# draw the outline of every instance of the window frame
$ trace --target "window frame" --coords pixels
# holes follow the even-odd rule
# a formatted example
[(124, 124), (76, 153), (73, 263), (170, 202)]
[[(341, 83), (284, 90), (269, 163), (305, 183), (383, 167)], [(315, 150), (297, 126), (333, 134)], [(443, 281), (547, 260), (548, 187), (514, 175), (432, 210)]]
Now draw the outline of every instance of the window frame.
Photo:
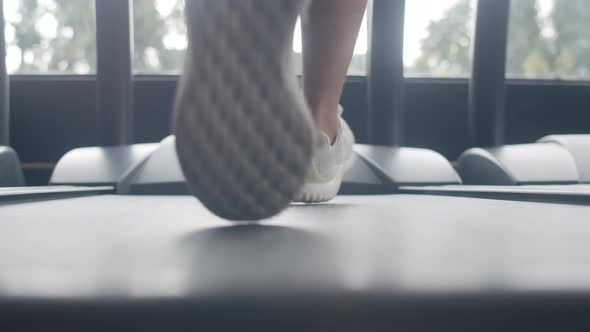
[[(380, 11), (382, 15), (374, 15), (374, 9), (369, 16), (370, 45), (378, 42), (383, 45), (371, 48), (369, 44), (370, 67), (367, 77), (359, 76), (348, 76), (346, 87), (354, 87), (354, 93), (344, 97), (353, 102), (355, 98), (366, 98), (356, 101), (356, 105), (368, 105), (364, 108), (357, 106), (362, 112), (357, 121), (351, 125), (362, 128), (361, 142), (374, 143), (378, 141), (372, 135), (383, 135), (379, 139), (389, 140), (394, 134), (383, 129), (377, 129), (376, 124), (384, 125), (390, 130), (404, 129), (409, 121), (414, 121), (418, 113), (430, 116), (438, 114), (462, 114), (467, 112), (467, 99), (458, 101), (455, 106), (461, 109), (438, 109), (435, 105), (401, 98), (392, 101), (390, 86), (395, 86), (403, 95), (407, 89), (429, 89), (433, 86), (454, 87), (461, 90), (466, 89), (470, 81), (469, 78), (413, 77), (403, 77), (403, 50), (394, 49), (394, 45), (404, 39), (399, 37), (399, 32), (395, 32), (395, 40), (391, 41), (392, 34), (390, 28), (392, 24), (399, 24), (400, 16), (392, 12)], [(10, 75), (10, 81), (17, 82), (18, 88), (27, 90), (18, 92), (22, 95), (35, 96), (45, 94), (40, 83), (62, 82), (67, 83), (83, 82), (86, 89), (97, 89), (103, 68), (97, 68), (97, 74), (87, 75), (59, 74), (20, 74)], [(514, 79), (506, 78), (504, 85), (507, 89), (522, 87), (544, 91), (566, 87), (585, 89), (590, 87), (590, 80), (532, 79)], [(90, 92), (72, 95), (68, 89), (55, 91), (51, 97), (56, 99), (71, 100), (70, 106), (50, 111), (60, 113), (71, 113), (82, 111), (89, 116), (97, 116), (103, 112), (98, 109), (99, 99), (90, 101), (83, 99), (94, 94)], [(31, 100), (29, 111), (13, 107), (13, 114), (24, 112), (28, 114), (27, 120), (17, 116), (12, 128), (17, 146), (22, 146), (23, 140), (30, 136), (24, 135), (37, 124), (25, 122), (42, 118), (43, 113), (48, 111), (42, 101)], [(132, 74), (114, 78), (112, 82), (125, 84), (130, 82), (135, 90), (140, 85), (147, 82), (167, 84), (171, 89), (178, 79), (178, 75)], [(65, 147), (59, 146), (48, 160), (31, 160), (34, 153), (24, 146), (22, 154), (27, 156), (24, 161), (55, 162), (55, 158)], [(400, 6), (405, 0), (374, 0), (373, 6)], [(401, 144), (414, 144), (411, 124), (402, 135)], [(134, 104), (152, 102), (143, 96), (138, 99), (133, 89), (124, 98), (135, 98)], [(97, 56), (103, 57), (107, 55), (105, 44), (97, 45)], [(97, 27), (99, 21), (113, 23), (109, 17), (96, 15)], [(448, 121), (462, 122), (466, 120), (466, 115), (458, 117), (454, 115)], [(579, 105), (585, 106), (588, 101), (584, 95), (580, 95)], [(86, 143), (98, 145), (102, 144), (101, 140), (97, 137)], [(384, 92), (377, 93), (370, 87), (385, 87), (382, 91), (388, 91), (389, 95)], [(132, 108), (126, 108), (139, 117), (146, 115)], [(402, 69), (379, 70), (385, 67), (399, 66), (400, 61)], [(447, 156), (454, 157), (459, 148), (455, 146)], [(547, 109), (539, 109), (544, 114), (551, 114), (557, 110)], [(91, 109), (83, 110), (73, 109), (85, 104)], [(128, 116), (118, 111), (113, 114), (117, 118)], [(437, 97), (444, 98), (445, 91), (435, 92)], [(539, 124), (537, 129), (541, 131), (550, 129)], [(160, 110), (169, 116), (171, 108)], [(381, 38), (389, 38), (389, 43), (381, 43)], [(115, 121), (110, 128), (114, 128), (120, 124)], [(507, 110), (509, 118), (511, 112), (519, 111), (511, 109)], [(103, 1), (130, 2), (119, 0), (99, 0)], [(377, 80), (376, 73), (380, 73), (383, 77)], [(98, 120), (96, 124), (97, 131), (101, 130)], [(133, 124), (144, 120), (135, 118)], [(138, 141), (131, 137), (129, 144)], [(413, 113), (411, 119), (407, 119), (408, 113)], [(116, 60), (112, 59), (110, 65), (114, 65)], [(115, 134), (109, 138), (116, 141)], [(113, 5), (107, 12), (115, 10)], [(75, 144), (77, 137), (71, 137)], [(368, 90), (367, 94), (358, 92)], [(130, 24), (129, 33), (133, 30)]]

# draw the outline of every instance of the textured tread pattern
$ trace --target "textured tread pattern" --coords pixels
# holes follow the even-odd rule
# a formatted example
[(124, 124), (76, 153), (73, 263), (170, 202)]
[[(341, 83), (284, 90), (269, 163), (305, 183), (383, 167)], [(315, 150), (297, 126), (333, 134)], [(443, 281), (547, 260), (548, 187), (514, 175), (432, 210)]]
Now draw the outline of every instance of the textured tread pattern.
[(268, 218), (283, 210), (291, 201), (302, 185), (311, 158), (313, 143), (313, 127), (309, 111), (292, 72), (291, 62), (292, 36), (296, 18), (306, 5), (306, 0), (276, 0), (270, 1), (248, 0), (192, 0), (186, 2), (189, 36), (189, 45), (183, 77), (180, 83), (175, 104), (174, 127), (178, 156), (190, 189), (210, 211), (225, 219), (246, 221)]

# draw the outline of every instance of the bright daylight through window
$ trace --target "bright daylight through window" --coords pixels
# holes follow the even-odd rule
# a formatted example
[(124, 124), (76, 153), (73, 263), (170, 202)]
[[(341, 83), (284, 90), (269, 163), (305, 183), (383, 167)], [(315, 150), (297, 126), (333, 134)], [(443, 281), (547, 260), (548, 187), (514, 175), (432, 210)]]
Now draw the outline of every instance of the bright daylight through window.
[(511, 4), (511, 12), (508, 43), (507, 77), (518, 78), (561, 79), (590, 79), (590, 1), (586, 0), (513, 0)]
[(187, 46), (187, 35), (184, 17), (184, 0), (133, 0), (134, 8), (134, 41), (135, 45), (134, 54), (134, 71), (143, 74), (178, 74), (181, 70), (185, 51)]
[(6, 21), (5, 34), (7, 45), (7, 69), (10, 74), (47, 74), (51, 73), (68, 74), (88, 74), (96, 71), (96, 37), (94, 0), (9, 0), (4, 2), (5, 16)]
[(405, 76), (424, 77), (469, 77), (471, 58), (471, 42), (473, 31), (475, 0), (406, 0), (404, 54), (404, 70)]
[[(41, 74), (52, 73), (87, 74), (96, 72), (96, 50), (94, 0), (4, 0), (6, 20), (5, 34), (7, 42), (7, 67), (10, 74)], [(588, 79), (590, 72), (590, 0), (512, 0), (511, 7), (506, 74), (510, 78)], [(406, 0), (404, 54), (405, 77), (469, 77), (470, 57), (474, 18), (475, 0)], [(183, 0), (134, 0), (134, 69), (136, 73), (151, 74), (180, 73), (187, 42)], [(368, 61), (369, 35), (368, 19), (365, 15), (349, 71), (349, 75), (365, 75)], [(298, 22), (294, 41), (295, 71), (301, 74), (301, 30)]]
[[(134, 0), (135, 23), (135, 71), (144, 74), (151, 74), (176, 73), (180, 72), (182, 65), (182, 59), (187, 46), (186, 27), (183, 15), (184, 0)], [(349, 75), (366, 75), (368, 40), (368, 28), (366, 15), (358, 39), (354, 57), (349, 71)], [(301, 74), (301, 33), (300, 24), (298, 23), (296, 29), (294, 41), (295, 63), (295, 71)]]

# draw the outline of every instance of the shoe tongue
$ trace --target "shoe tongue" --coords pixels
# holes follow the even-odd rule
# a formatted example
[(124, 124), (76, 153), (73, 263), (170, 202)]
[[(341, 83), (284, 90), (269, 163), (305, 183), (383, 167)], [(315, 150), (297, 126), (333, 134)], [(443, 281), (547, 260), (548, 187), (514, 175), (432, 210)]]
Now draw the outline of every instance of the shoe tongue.
[(322, 132), (318, 131), (316, 144), (316, 148), (314, 154), (314, 161), (319, 172), (326, 172), (328, 167), (334, 163), (334, 152), (332, 148), (331, 141), (328, 135)]
[(330, 147), (332, 144), (330, 137), (326, 134), (322, 132), (318, 132), (318, 143), (320, 147)]

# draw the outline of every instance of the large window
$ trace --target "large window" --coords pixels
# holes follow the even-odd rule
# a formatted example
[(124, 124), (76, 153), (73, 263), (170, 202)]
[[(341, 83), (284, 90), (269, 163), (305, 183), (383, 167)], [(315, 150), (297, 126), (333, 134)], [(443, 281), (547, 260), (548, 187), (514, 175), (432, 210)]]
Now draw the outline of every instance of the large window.
[(511, 4), (511, 10), (506, 71), (507, 77), (518, 78), (561, 79), (590, 79), (590, 1), (586, 0), (513, 0)]
[(181, 70), (184, 54), (187, 46), (186, 27), (184, 19), (184, 0), (134, 0), (134, 41), (135, 45), (134, 54), (134, 69), (137, 73), (148, 74), (154, 74), (177, 73)]
[[(135, 60), (134, 68), (136, 73), (147, 74), (162, 74), (171, 73), (178, 74), (182, 68), (183, 58), (187, 45), (186, 28), (183, 11), (184, 5), (184, 0), (134, 0)], [(366, 75), (368, 35), (367, 17), (364, 18), (352, 63), (349, 71), (349, 75)], [(301, 32), (300, 25), (298, 22), (294, 39), (295, 65), (295, 72), (301, 73)]]
[[(355, 76), (365, 76), (367, 72), (368, 58), (368, 47), (369, 31), (368, 26), (367, 13), (365, 13), (357, 40), (351, 64), (348, 70), (348, 75)], [(295, 30), (294, 43), (293, 47), (295, 54), (295, 71), (300, 74), (302, 71), (302, 59), (301, 55), (302, 51), (302, 34), (300, 21), (298, 20)]]
[[(470, 56), (475, 0), (406, 0), (404, 48), (405, 76), (434, 77), (468, 77), (470, 70)], [(517, 2), (522, 0), (513, 0)]]
[(5, 34), (7, 45), (7, 69), (10, 74), (85, 74), (95, 72), (96, 64), (96, 32), (95, 23), (94, 0), (9, 0), (4, 2), (5, 17), (6, 21)]

